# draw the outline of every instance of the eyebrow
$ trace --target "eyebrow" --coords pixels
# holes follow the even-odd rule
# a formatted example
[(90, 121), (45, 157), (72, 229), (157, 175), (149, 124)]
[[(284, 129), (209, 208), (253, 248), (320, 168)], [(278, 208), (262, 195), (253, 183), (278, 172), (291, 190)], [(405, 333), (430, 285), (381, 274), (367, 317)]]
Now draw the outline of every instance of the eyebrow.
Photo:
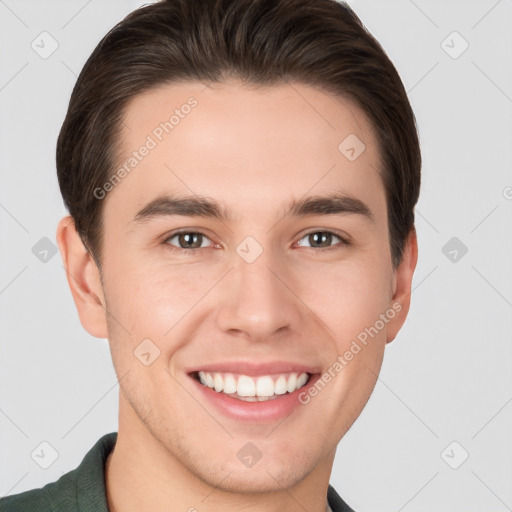
[[(135, 215), (133, 222), (142, 223), (154, 218), (173, 216), (179, 216), (213, 218), (228, 222), (231, 216), (227, 208), (216, 201), (204, 196), (192, 196), (162, 195), (151, 201)], [(339, 193), (335, 194), (312, 196), (292, 200), (285, 209), (287, 213), (283, 216), (302, 217), (317, 215), (343, 215), (356, 214), (374, 223), (374, 217), (370, 208), (361, 200), (347, 193)]]

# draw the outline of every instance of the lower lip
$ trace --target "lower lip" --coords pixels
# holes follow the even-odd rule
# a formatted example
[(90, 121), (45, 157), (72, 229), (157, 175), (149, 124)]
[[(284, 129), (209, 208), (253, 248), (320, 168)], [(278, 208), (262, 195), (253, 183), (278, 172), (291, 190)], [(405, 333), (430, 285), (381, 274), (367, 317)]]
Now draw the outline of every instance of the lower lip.
[(189, 374), (189, 376), (206, 399), (223, 414), (236, 420), (254, 423), (269, 423), (282, 420), (292, 413), (296, 407), (303, 404), (299, 400), (299, 395), (308, 389), (314, 382), (320, 378), (320, 374), (314, 374), (310, 378), (306, 385), (291, 393), (287, 393), (278, 396), (278, 398), (260, 402), (243, 401), (212, 389), (203, 385)]

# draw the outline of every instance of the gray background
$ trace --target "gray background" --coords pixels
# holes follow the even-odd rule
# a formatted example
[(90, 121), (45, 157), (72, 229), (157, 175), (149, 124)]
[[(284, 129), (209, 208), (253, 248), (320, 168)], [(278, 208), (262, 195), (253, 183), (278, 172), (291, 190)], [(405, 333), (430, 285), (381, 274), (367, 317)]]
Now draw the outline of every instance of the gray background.
[[(339, 446), (330, 483), (357, 512), (377, 511), (500, 512), (512, 509), (512, 373), (511, 369), (512, 269), (512, 1), (355, 0), (350, 3), (393, 60), (405, 84), (418, 121), (424, 161), (422, 192), (416, 211), (420, 253), (413, 288), (411, 312), (397, 339), (387, 347), (381, 375), (368, 405)], [(117, 430), (118, 386), (106, 340), (93, 339), (80, 325), (59, 254), (41, 252), (54, 244), (57, 221), (66, 214), (57, 185), (54, 157), (56, 139), (76, 77), (89, 54), (109, 28), (144, 1), (60, 0), (0, 0), (0, 236), (0, 497), (44, 485), (77, 466), (101, 434)], [(44, 59), (31, 46), (33, 41), (48, 52), (53, 41), (40, 33), (46, 30), (59, 45), (53, 54)], [(41, 442), (48, 442), (59, 455), (46, 470), (39, 466), (52, 463), (52, 450)]]

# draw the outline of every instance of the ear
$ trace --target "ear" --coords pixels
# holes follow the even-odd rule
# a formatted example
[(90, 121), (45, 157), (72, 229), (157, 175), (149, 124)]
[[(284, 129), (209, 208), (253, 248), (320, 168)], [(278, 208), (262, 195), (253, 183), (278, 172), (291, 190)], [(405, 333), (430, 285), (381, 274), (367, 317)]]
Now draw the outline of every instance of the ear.
[(86, 249), (76, 230), (74, 221), (71, 216), (66, 216), (60, 220), (57, 227), (56, 238), (66, 272), (68, 282), (79, 316), (81, 324), (88, 333), (97, 338), (108, 338), (106, 315), (106, 307), (99, 270), (94, 260)]
[(404, 323), (408, 313), (410, 304), (412, 279), (417, 262), (418, 252), (416, 231), (414, 227), (409, 233), (404, 249), (403, 258), (401, 262), (395, 271), (394, 278), (393, 295), (390, 306), (396, 313), (393, 319), (391, 319), (387, 325), (386, 334), (386, 343), (393, 341)]

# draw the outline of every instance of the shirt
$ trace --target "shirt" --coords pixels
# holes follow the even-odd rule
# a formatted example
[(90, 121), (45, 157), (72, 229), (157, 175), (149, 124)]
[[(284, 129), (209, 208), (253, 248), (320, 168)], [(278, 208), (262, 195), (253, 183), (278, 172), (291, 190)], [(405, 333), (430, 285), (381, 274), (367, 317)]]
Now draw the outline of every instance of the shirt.
[[(105, 463), (117, 440), (117, 432), (112, 432), (101, 437), (85, 456), (77, 468), (63, 475), (56, 481), (47, 484), (43, 487), (4, 497), (0, 499), (0, 512), (108, 512), (105, 484)], [(328, 490), (326, 512), (354, 512), (340, 497), (330, 484)]]

